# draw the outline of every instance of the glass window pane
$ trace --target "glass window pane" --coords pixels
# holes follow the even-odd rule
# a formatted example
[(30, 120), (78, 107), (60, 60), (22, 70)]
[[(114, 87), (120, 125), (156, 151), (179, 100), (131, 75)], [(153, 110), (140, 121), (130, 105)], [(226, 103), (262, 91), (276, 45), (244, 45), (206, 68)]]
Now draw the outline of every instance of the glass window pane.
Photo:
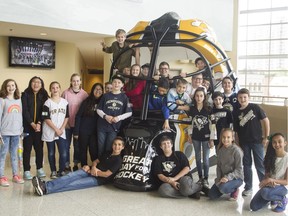
[[(272, 7), (288, 7), (288, 1), (286, 0), (273, 0), (272, 3)], [(243, 0), (239, 1), (241, 2)]]
[(247, 47), (246, 49), (247, 45), (247, 42), (239, 42), (238, 47), (238, 54), (239, 56), (246, 55), (247, 55)]
[(269, 68), (269, 59), (247, 59), (247, 70), (268, 70)]
[(271, 54), (288, 54), (288, 40), (278, 40), (276, 41), (271, 41)]
[(271, 19), (271, 23), (279, 23), (288, 22), (288, 11), (286, 10), (282, 10), (280, 11), (273, 11), (272, 14)]
[(239, 14), (239, 19), (238, 20), (239, 26), (247, 25), (248, 14)]
[(288, 39), (288, 24), (280, 24), (278, 25), (272, 25), (271, 28), (271, 38), (274, 39), (278, 39), (283, 38)]
[(270, 46), (269, 41), (255, 41), (251, 42), (247, 42), (247, 55), (265, 55), (269, 54), (269, 48)]
[(249, 26), (247, 32), (248, 30), (247, 36), (248, 34), (248, 40), (262, 39), (266, 39), (270, 38), (270, 25), (265, 25), (263, 26)]
[(256, 13), (252, 13), (248, 14), (248, 25), (262, 24), (266, 24), (270, 23), (271, 12), (260, 12)]
[(240, 27), (238, 30), (238, 40), (240, 41), (247, 40), (247, 27), (246, 26), (244, 27)]
[(240, 0), (242, 1), (238, 1), (238, 5), (239, 11), (246, 10), (248, 9), (248, 0)]
[[(286, 58), (276, 59), (271, 59), (270, 62), (270, 70), (284, 70), (286, 72), (286, 76), (287, 76), (288, 64), (288, 55)], [(281, 71), (280, 71), (279, 73), (285, 73)]]

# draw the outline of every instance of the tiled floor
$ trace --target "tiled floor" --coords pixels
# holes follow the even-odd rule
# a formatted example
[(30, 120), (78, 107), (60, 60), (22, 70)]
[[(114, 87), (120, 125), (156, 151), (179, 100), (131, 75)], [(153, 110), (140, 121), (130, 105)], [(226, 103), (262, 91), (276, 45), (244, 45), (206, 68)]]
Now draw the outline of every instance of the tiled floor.
[[(163, 216), (182, 216), (187, 215), (200, 216), (251, 215), (259, 215), (263, 216), (276, 214), (269, 209), (269, 205), (268, 207), (257, 212), (250, 212), (249, 205), (250, 197), (243, 198), (240, 196), (237, 202), (229, 201), (224, 197), (216, 201), (211, 201), (207, 198), (203, 196), (200, 200), (196, 200), (187, 198), (181, 199), (170, 199), (158, 197), (157, 192), (131, 192), (118, 189), (110, 185), (75, 191), (52, 194), (40, 197), (34, 194), (31, 181), (27, 181), (22, 185), (11, 183), (8, 188), (0, 187), (0, 216), (34, 216), (38, 215), (45, 216), (67, 216), (90, 216), (94, 215), (101, 216), (127, 215), (148, 216)], [(210, 177), (209, 181), (211, 185), (215, 175), (216, 166), (210, 168)], [(7, 166), (6, 173), (11, 180), (11, 168)], [(50, 174), (48, 165), (43, 166), (47, 174)], [(286, 211), (276, 215), (288, 215), (287, 208)], [(254, 182), (254, 188), (257, 188), (258, 182)], [(32, 174), (35, 168), (35, 166), (32, 166)]]

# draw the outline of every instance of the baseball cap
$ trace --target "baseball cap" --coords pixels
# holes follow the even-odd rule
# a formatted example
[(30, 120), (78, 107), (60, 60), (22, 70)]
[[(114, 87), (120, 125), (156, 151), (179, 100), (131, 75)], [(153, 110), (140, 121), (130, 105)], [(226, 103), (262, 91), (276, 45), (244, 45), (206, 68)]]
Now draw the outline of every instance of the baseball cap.
[(120, 79), (118, 80), (122, 81), (123, 84), (125, 84), (125, 80), (124, 77), (118, 74), (117, 74), (113, 76), (112, 75), (111, 81), (113, 81), (115, 79)]

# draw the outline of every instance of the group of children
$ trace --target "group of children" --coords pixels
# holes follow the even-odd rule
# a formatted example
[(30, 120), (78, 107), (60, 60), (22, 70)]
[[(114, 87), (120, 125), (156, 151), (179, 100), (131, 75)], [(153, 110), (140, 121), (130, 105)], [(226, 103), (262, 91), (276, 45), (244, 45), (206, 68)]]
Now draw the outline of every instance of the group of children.
[[(168, 139), (162, 139), (160, 145), (164, 155), (160, 160), (156, 175), (164, 185), (160, 187), (160, 194), (167, 197), (188, 196), (194, 196), (201, 188), (205, 188), (208, 196), (213, 200), (224, 194), (230, 194), (229, 198), (233, 201), (237, 199), (240, 187), (244, 180), (245, 186), (242, 195), (247, 196), (252, 193), (252, 152), (261, 188), (251, 201), (251, 210), (258, 210), (271, 201), (271, 205), (275, 205), (274, 211), (279, 212), (284, 211), (287, 203), (288, 164), (285, 150), (286, 142), (282, 134), (276, 134), (269, 138), (270, 130), (269, 121), (264, 111), (257, 105), (249, 102), (250, 95), (248, 89), (241, 89), (237, 92), (233, 91), (233, 80), (229, 77), (223, 77), (222, 86), (224, 93), (217, 91), (212, 94), (213, 108), (207, 101), (209, 86), (204, 83), (202, 73), (192, 76), (191, 84), (181, 77), (177, 81), (169, 78), (169, 63), (161, 62), (159, 66), (159, 74), (154, 76), (155, 82), (150, 92), (149, 103), (149, 109), (162, 110), (164, 118), (163, 129), (170, 129), (169, 122), (170, 111), (176, 114), (186, 114), (191, 117), (192, 123), (188, 132), (188, 141), (194, 146), (197, 170), (199, 179), (196, 185), (189, 176), (189, 163), (183, 159), (183, 154), (172, 152), (172, 141)], [(76, 181), (79, 176), (87, 177), (87, 173), (93, 176), (110, 176), (115, 173), (120, 166), (113, 167), (111, 163), (102, 170), (97, 168), (100, 159), (104, 153), (114, 149), (111, 155), (118, 155), (124, 146), (118, 135), (121, 127), (121, 122), (132, 115), (132, 109), (141, 109), (143, 101), (143, 91), (147, 82), (138, 78), (142, 76), (140, 64), (131, 65), (130, 75), (136, 79), (125, 80), (121, 75), (114, 75), (107, 85), (107, 92), (103, 95), (103, 86), (98, 83), (93, 86), (89, 96), (81, 87), (81, 77), (77, 74), (72, 74), (70, 87), (61, 94), (61, 86), (56, 80), (49, 85), (50, 98), (45, 90), (43, 80), (39, 77), (34, 77), (30, 80), (29, 85), (20, 98), (20, 93), (15, 81), (11, 79), (5, 80), (2, 85), (0, 93), (0, 134), (3, 141), (0, 147), (0, 186), (9, 186), (8, 180), (4, 174), (5, 161), (8, 150), (10, 151), (13, 177), (12, 181), (18, 183), (24, 182), (18, 172), (17, 159), (17, 149), (23, 125), (24, 132), (29, 134), (24, 140), (24, 179), (32, 179), (30, 171), (30, 156), (33, 145), (36, 155), (37, 177), (33, 178), (33, 184), (39, 196), (53, 191), (53, 186), (57, 181), (45, 184), (39, 179), (46, 176), (42, 168), (43, 160), (43, 141), (47, 142), (48, 156), (52, 178), (64, 176), (58, 180), (62, 185), (75, 175)], [(210, 148), (215, 146), (217, 154), (217, 178), (209, 191), (209, 158)], [(125, 32), (119, 30), (116, 34), (117, 42), (109, 48), (103, 43), (103, 51), (117, 53), (131, 46), (125, 43)], [(119, 58), (116, 54), (117, 63), (116, 67), (122, 69), (131, 64), (131, 58)], [(74, 152), (73, 159), (74, 165), (73, 170), (76, 174), (67, 174), (70, 170), (70, 144), (73, 136)], [(181, 165), (176, 173), (168, 166), (161, 168), (165, 160), (166, 164), (172, 163)], [(57, 172), (55, 160), (55, 144), (57, 144), (59, 155), (59, 167)], [(87, 165), (87, 148), (94, 165), (91, 170)], [(89, 179), (89, 186), (99, 185), (98, 179), (94, 180)], [(129, 56), (138, 54), (139, 50), (132, 50)], [(269, 140), (268, 148), (264, 160), (264, 149)], [(210, 133), (213, 123), (217, 131)], [(79, 163), (85, 167), (77, 172)], [(56, 192), (65, 190), (57, 186)], [(122, 145), (116, 144), (120, 140)], [(263, 125), (263, 137), (261, 122)]]

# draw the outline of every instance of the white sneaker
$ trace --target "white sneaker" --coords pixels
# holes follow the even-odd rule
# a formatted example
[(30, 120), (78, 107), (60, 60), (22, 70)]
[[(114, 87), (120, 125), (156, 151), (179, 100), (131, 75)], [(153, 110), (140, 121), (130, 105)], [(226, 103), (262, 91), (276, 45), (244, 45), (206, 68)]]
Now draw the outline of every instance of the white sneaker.
[(43, 169), (44, 168), (41, 168), (37, 170), (37, 177), (42, 178), (46, 177), (46, 175)]
[(33, 178), (30, 172), (31, 171), (25, 171), (23, 177), (25, 180), (31, 180)]

